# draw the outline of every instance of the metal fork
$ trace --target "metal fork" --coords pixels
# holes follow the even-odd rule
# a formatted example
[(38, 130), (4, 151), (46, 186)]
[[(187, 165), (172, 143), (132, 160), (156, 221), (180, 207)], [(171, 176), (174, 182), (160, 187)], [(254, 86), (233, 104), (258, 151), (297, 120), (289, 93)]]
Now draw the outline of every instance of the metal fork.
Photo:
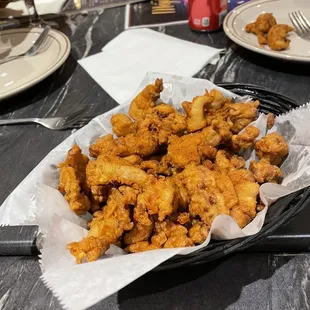
[(26, 124), (27, 123), (36, 123), (41, 125), (52, 130), (61, 130), (65, 129), (78, 128), (82, 127), (88, 123), (91, 119), (90, 117), (88, 118), (83, 118), (83, 117), (87, 112), (87, 110), (83, 109), (82, 109), (78, 111), (69, 116), (64, 117), (44, 118), (30, 118), (18, 119), (0, 120), (0, 125)]
[(310, 23), (309, 21), (304, 15), (301, 11), (297, 11), (293, 12), (288, 14), (288, 15), (296, 31), (297, 35), (298, 35), (303, 39), (310, 41)]
[(0, 64), (2, 64), (16, 59), (22, 57), (28, 57), (33, 56), (39, 52), (39, 49), (46, 39), (50, 30), (50, 26), (46, 26), (41, 33), (37, 39), (31, 47), (25, 52), (21, 54), (4, 58), (5, 59), (0, 60)]

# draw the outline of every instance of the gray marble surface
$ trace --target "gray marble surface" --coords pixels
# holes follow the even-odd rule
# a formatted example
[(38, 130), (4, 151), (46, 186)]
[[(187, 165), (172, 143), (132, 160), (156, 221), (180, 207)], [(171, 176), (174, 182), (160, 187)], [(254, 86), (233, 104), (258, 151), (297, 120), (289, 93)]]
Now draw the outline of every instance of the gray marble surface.
[[(241, 310), (262, 309), (275, 310), (296, 309), (301, 310), (310, 308), (310, 284), (309, 280), (310, 254), (267, 254), (239, 253), (206, 265), (162, 272), (150, 273), (139, 279), (116, 294), (95, 305), (90, 309), (136, 309), (218, 309)], [(114, 100), (90, 78), (88, 74), (77, 64), (77, 60), (100, 51), (103, 46), (123, 30), (124, 20), (124, 7), (91, 13), (87, 16), (63, 17), (53, 21), (54, 25), (69, 36), (72, 43), (72, 52), (65, 64), (54, 74), (28, 91), (0, 103), (0, 118), (45, 117), (69, 114), (73, 111), (82, 107), (88, 108), (91, 116), (103, 113), (116, 106)], [(160, 27), (156, 30), (172, 36), (198, 43), (226, 49), (226, 53), (216, 65), (210, 65), (204, 68), (196, 76), (209, 79), (215, 82), (232, 82), (249, 83), (263, 86), (291, 97), (302, 104), (310, 100), (308, 85), (310, 85), (310, 65), (283, 62), (252, 53), (229, 42), (223, 33), (202, 34), (191, 32), (185, 24), (180, 26)], [(38, 126), (32, 125), (20, 126), (0, 127), (0, 169), (3, 180), (0, 184), (0, 203), (39, 162), (50, 150), (71, 134), (71, 131), (54, 132)], [(38, 260), (33, 257), (0, 257), (0, 309), (62, 309), (58, 301), (39, 279), (40, 271)]]

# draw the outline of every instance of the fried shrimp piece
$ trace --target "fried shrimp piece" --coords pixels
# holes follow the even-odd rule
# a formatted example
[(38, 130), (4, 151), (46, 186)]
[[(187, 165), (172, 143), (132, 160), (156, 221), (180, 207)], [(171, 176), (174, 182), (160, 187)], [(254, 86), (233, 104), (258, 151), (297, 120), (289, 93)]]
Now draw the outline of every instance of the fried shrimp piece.
[(137, 123), (133, 122), (130, 118), (130, 117), (124, 114), (116, 114), (112, 116), (110, 121), (111, 123), (113, 132), (118, 136), (125, 136), (132, 133), (135, 133), (137, 129)]
[(251, 148), (254, 144), (255, 140), (259, 135), (259, 129), (254, 126), (249, 126), (245, 128), (245, 130), (237, 135), (233, 135), (232, 138), (232, 147), (234, 151), (238, 152), (238, 151), (247, 149)]
[(279, 24), (271, 27), (268, 33), (267, 38), (268, 44), (272, 50), (280, 51), (288, 48), (290, 43), (290, 40), (286, 37), (288, 33), (294, 30), (291, 26), (284, 24)]
[(263, 159), (273, 165), (277, 165), (280, 164), (283, 159), (288, 153), (288, 145), (287, 143), (281, 135), (276, 132), (272, 132), (274, 133), (268, 134), (261, 139), (255, 143), (255, 148), (256, 154), (259, 159)]
[(149, 108), (151, 108), (155, 106), (157, 100), (158, 100), (163, 89), (163, 83), (162, 79), (156, 79), (154, 85), (151, 84), (146, 86), (133, 100), (131, 103), (129, 110), (129, 114), (132, 118), (136, 120), (145, 116)]
[(239, 103), (234, 103), (229, 105), (229, 109), (227, 121), (228, 123), (231, 127), (231, 131), (235, 134), (239, 132), (253, 121), (255, 120), (257, 112), (257, 109), (259, 105), (259, 101), (253, 101), (255, 102)]
[(124, 231), (130, 230), (134, 227), (130, 217), (129, 205), (134, 204), (135, 202), (135, 196), (129, 190), (123, 195), (117, 188), (112, 188), (106, 206), (102, 209), (104, 210), (94, 213), (94, 217), (90, 224), (90, 229), (86, 238), (83, 239), (79, 242), (72, 242), (67, 247), (75, 258), (77, 263), (81, 263), (84, 258), (89, 262), (97, 259), (108, 250), (109, 246), (117, 241)]
[(158, 146), (158, 140), (157, 136), (150, 132), (146, 131), (138, 134), (128, 134), (127, 136), (114, 139), (113, 135), (108, 134), (103, 137), (98, 138), (95, 144), (90, 145), (89, 150), (91, 156), (96, 157), (100, 155), (109, 154), (115, 155), (123, 157), (133, 155), (137, 155), (146, 156), (150, 155), (155, 152)]
[(174, 167), (183, 168), (187, 165), (192, 162), (193, 162), (199, 165), (204, 156), (210, 159), (213, 159), (216, 153), (216, 149), (214, 147), (221, 142), (221, 138), (219, 134), (211, 127), (207, 127), (200, 132), (196, 132), (191, 134), (185, 135), (181, 137), (173, 136), (170, 137), (168, 146), (167, 157), (169, 161)]
[(204, 242), (208, 236), (209, 232), (209, 228), (207, 225), (200, 221), (196, 221), (193, 225), (189, 230), (188, 235), (192, 240), (195, 244), (200, 244)]
[(116, 183), (131, 186), (135, 188), (143, 188), (149, 183), (151, 176), (139, 168), (130, 165), (130, 162), (126, 165), (122, 163), (116, 163), (103, 160), (99, 159), (89, 162), (89, 163), (86, 169), (86, 175), (87, 183), (91, 186), (114, 184)]
[(229, 214), (229, 209), (225, 202), (225, 198), (218, 187), (214, 173), (204, 166), (195, 166), (194, 164), (190, 164), (179, 174), (176, 176), (179, 180), (187, 195), (189, 202), (189, 211), (192, 217), (199, 216), (202, 221), (210, 227), (215, 217), (219, 214)]
[(248, 224), (256, 215), (256, 204), (257, 198), (259, 191), (259, 185), (256, 181), (251, 171), (243, 169), (241, 170), (234, 170), (229, 172), (228, 175), (232, 182), (236, 191), (238, 198), (239, 202), (231, 209), (230, 214), (236, 221), (238, 225), (242, 228)]
[(210, 104), (214, 101), (214, 99), (207, 91), (204, 95), (195, 97), (192, 102), (184, 102), (183, 101), (182, 106), (187, 116), (187, 128), (188, 132), (194, 132), (206, 127), (207, 123), (204, 113), (205, 107)]
[(87, 196), (89, 189), (86, 183), (86, 167), (89, 161), (88, 157), (82, 153), (78, 145), (74, 145), (69, 151), (66, 160), (58, 166), (60, 169), (60, 178), (59, 191), (64, 194), (65, 199), (69, 202), (70, 207), (72, 211), (79, 215), (85, 214), (86, 212), (90, 210), (91, 206), (90, 202)]
[(257, 161), (259, 162), (253, 161), (251, 161), (249, 169), (253, 174), (257, 182), (261, 184), (266, 182), (279, 183), (283, 176), (283, 175), (280, 168), (274, 165), (271, 165), (269, 162), (262, 159), (263, 160)]
[(267, 40), (265, 36), (265, 34), (267, 34), (271, 27), (277, 24), (276, 20), (273, 16), (272, 13), (265, 13), (260, 15), (259, 15), (255, 22), (246, 25), (246, 29), (245, 27), (246, 32), (255, 34), (258, 38), (260, 44), (265, 45), (267, 44)]

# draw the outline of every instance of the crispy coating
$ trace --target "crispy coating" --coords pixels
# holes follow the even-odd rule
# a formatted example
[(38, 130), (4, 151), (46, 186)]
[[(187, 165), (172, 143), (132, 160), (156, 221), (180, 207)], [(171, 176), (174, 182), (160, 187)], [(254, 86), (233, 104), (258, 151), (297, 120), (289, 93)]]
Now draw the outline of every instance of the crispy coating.
[(279, 183), (280, 183), (281, 179), (282, 179), (283, 175), (280, 168), (274, 165), (271, 165), (269, 162), (262, 159), (263, 160), (257, 161), (259, 162), (253, 161), (251, 161), (249, 169), (253, 174), (257, 182), (261, 184), (266, 182)]
[(214, 168), (215, 170), (220, 172), (227, 173), (230, 171), (238, 169), (243, 169), (245, 166), (245, 161), (242, 157), (235, 155), (234, 156), (231, 152), (224, 150), (219, 150), (216, 155)]
[(133, 100), (131, 103), (129, 111), (129, 115), (134, 119), (136, 119), (143, 118), (146, 114), (149, 108), (151, 108), (155, 106), (157, 100), (158, 100), (163, 89), (163, 83), (162, 79), (156, 79), (156, 80), (153, 86), (152, 84), (146, 86)]
[(270, 129), (274, 126), (275, 121), (275, 117), (272, 113), (268, 113), (267, 116), (267, 128)]
[(155, 152), (158, 146), (158, 139), (156, 135), (148, 131), (137, 134), (129, 134), (124, 137), (119, 137), (115, 139), (112, 134), (108, 134), (103, 137), (98, 138), (95, 144), (92, 144), (89, 149), (91, 156), (98, 157), (99, 155), (110, 154), (123, 157), (133, 155), (138, 155), (145, 156), (150, 155)]
[(112, 116), (110, 121), (111, 123), (113, 132), (118, 136), (125, 136), (129, 134), (135, 133), (137, 129), (137, 123), (133, 122), (130, 118), (130, 117), (124, 114), (116, 114)]
[(290, 41), (291, 40), (287, 39), (287, 34), (292, 31), (294, 30), (291, 26), (284, 24), (277, 24), (279, 25), (274, 25), (269, 31), (267, 37), (268, 44), (272, 50), (279, 51), (287, 49), (289, 47)]
[(111, 244), (115, 243), (125, 230), (132, 230), (133, 224), (130, 217), (129, 205), (135, 203), (134, 195), (129, 191), (124, 194), (121, 193), (118, 189), (112, 188), (105, 208), (101, 211), (94, 213), (94, 217), (90, 224), (90, 229), (86, 238), (79, 242), (72, 242), (67, 247), (75, 258), (77, 263), (81, 263), (84, 258), (89, 262), (95, 260), (105, 252)]
[(266, 35), (272, 26), (276, 25), (277, 24), (276, 20), (273, 16), (272, 13), (264, 13), (260, 15), (259, 15), (255, 22), (246, 25), (246, 29), (245, 27), (246, 32), (255, 34), (258, 38), (259, 44), (264, 45), (268, 44), (267, 40)]
[(192, 102), (184, 102), (183, 101), (182, 106), (187, 116), (187, 128), (188, 132), (194, 132), (206, 127), (207, 123), (204, 113), (206, 105), (210, 105), (214, 100), (214, 99), (207, 91), (204, 95), (195, 97)]
[(134, 225), (133, 229), (124, 235), (124, 243), (127, 245), (134, 244), (143, 241), (147, 241), (149, 238), (153, 230), (154, 225), (152, 221), (151, 225), (143, 225), (137, 221)]
[(209, 232), (209, 227), (205, 224), (199, 221), (197, 221), (189, 230), (188, 236), (190, 237), (195, 244), (200, 244), (204, 242), (208, 236)]
[(204, 166), (197, 166), (190, 164), (179, 174), (177, 176), (187, 195), (189, 202), (189, 211), (192, 217), (199, 216), (202, 221), (210, 227), (215, 217), (220, 214), (229, 214), (229, 209), (225, 203), (225, 198), (218, 187), (214, 173)]
[(233, 184), (238, 197), (239, 202), (231, 209), (230, 214), (236, 221), (241, 228), (248, 224), (256, 215), (256, 204), (257, 198), (259, 191), (259, 185), (256, 181), (252, 173), (248, 170), (243, 169), (241, 170), (236, 170), (230, 171), (228, 175), (231, 180)]
[(174, 167), (183, 168), (187, 166), (190, 163), (200, 164), (201, 160), (205, 158), (213, 159), (216, 153), (216, 149), (214, 147), (221, 142), (221, 138), (219, 134), (211, 127), (205, 127), (202, 131), (182, 136), (183, 137), (172, 136), (170, 137), (168, 147), (167, 153), (167, 157), (169, 161)]
[(281, 163), (283, 159), (288, 153), (288, 145), (287, 143), (281, 135), (276, 132), (272, 132), (274, 133), (268, 134), (261, 139), (255, 143), (255, 148), (256, 154), (259, 159), (263, 159), (273, 165), (277, 165)]
[(86, 183), (85, 176), (86, 166), (89, 160), (86, 155), (83, 155), (80, 148), (75, 144), (69, 151), (66, 159), (64, 163), (59, 164), (60, 170), (60, 174), (59, 191), (65, 195), (65, 199), (69, 202), (70, 209), (74, 212), (79, 215), (84, 214), (91, 209), (91, 204), (87, 196), (89, 189)]
[(259, 129), (254, 126), (249, 126), (245, 128), (245, 130), (237, 135), (233, 135), (232, 138), (232, 147), (234, 151), (238, 152), (242, 150), (248, 149), (254, 146), (255, 139), (259, 136)]

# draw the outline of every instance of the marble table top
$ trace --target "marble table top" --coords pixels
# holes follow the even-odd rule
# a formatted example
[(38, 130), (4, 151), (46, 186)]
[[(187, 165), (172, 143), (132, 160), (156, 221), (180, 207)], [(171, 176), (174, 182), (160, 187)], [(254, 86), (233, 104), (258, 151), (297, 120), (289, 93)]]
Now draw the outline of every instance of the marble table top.
[[(309, 280), (310, 254), (305, 253), (291, 254), (247, 253), (234, 254), (215, 262), (200, 266), (162, 272), (149, 273), (117, 293), (95, 305), (91, 309), (123, 310), (128, 309), (205, 309), (253, 310), (262, 309), (274, 310), (296, 309), (301, 310), (310, 308), (310, 284)], [(116, 106), (114, 100), (77, 64), (77, 60), (99, 52), (104, 45), (123, 30), (124, 20), (124, 7), (106, 10), (102, 10), (85, 15), (57, 18), (53, 25), (68, 35), (72, 43), (72, 52), (64, 66), (44, 81), (27, 91), (0, 103), (0, 118), (47, 117), (69, 114), (73, 111), (82, 107), (90, 108), (90, 114), (94, 116), (105, 112)], [(283, 62), (250, 52), (229, 42), (223, 32), (202, 34), (191, 32), (186, 25), (159, 27), (157, 30), (175, 37), (220, 48), (226, 48), (226, 53), (217, 64), (206, 66), (196, 76), (216, 82), (231, 82), (250, 83), (265, 87), (295, 99), (301, 104), (309, 101), (310, 65)], [(70, 135), (71, 131), (56, 132), (34, 125), (0, 126), (0, 169), (3, 180), (0, 184), (0, 204), (7, 196), (40, 161), (53, 148)], [(39, 278), (41, 273), (37, 257), (0, 257), (0, 309), (61, 309), (61, 305)]]

